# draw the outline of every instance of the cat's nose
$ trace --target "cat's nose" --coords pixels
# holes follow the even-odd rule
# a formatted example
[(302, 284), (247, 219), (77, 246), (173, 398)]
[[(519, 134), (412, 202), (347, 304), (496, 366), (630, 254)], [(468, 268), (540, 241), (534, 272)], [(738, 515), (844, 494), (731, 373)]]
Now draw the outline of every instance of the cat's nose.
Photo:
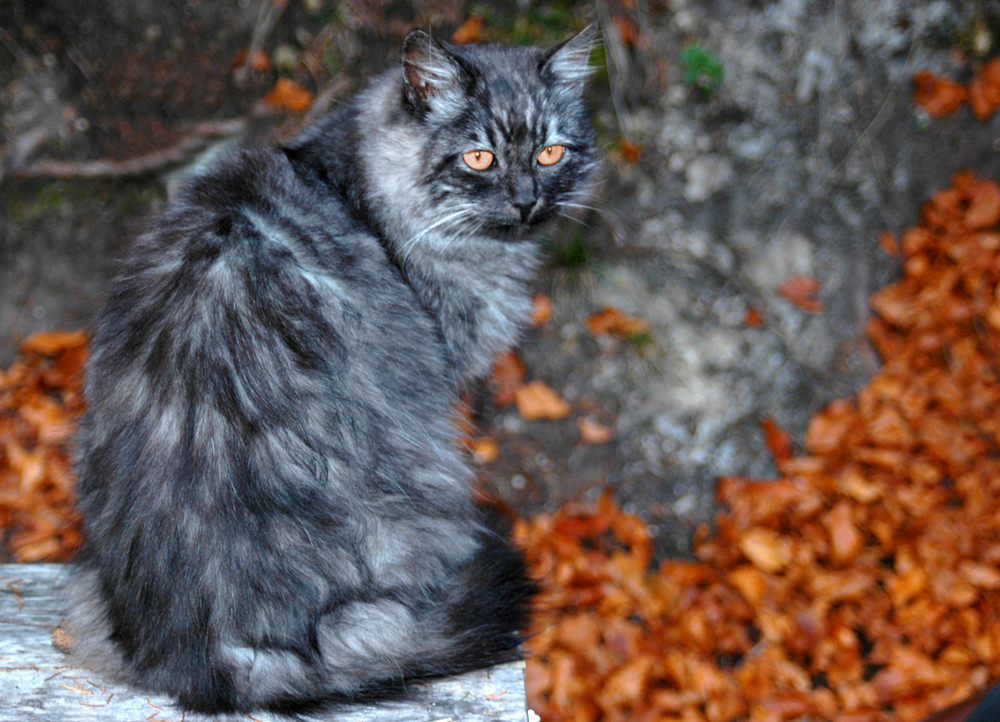
[(529, 201), (521, 202), (514, 201), (514, 205), (519, 209), (521, 217), (521, 222), (525, 224), (528, 222), (532, 212), (537, 204), (537, 199), (533, 198)]
[(521, 176), (515, 183), (511, 195), (511, 202), (520, 212), (522, 223), (527, 223), (533, 210), (537, 204), (538, 197), (535, 185), (534, 179), (529, 176)]

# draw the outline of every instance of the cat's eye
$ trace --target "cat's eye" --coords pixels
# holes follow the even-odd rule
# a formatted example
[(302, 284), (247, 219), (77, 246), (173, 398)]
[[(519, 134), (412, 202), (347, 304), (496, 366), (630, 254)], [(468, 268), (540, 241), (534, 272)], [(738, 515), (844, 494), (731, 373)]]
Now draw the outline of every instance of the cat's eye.
[(565, 148), (561, 145), (551, 145), (544, 148), (537, 156), (537, 161), (544, 166), (549, 166), (558, 162), (563, 156)]
[(478, 171), (486, 170), (493, 164), (494, 156), (490, 151), (482, 150), (467, 151), (462, 156), (465, 163), (471, 168)]

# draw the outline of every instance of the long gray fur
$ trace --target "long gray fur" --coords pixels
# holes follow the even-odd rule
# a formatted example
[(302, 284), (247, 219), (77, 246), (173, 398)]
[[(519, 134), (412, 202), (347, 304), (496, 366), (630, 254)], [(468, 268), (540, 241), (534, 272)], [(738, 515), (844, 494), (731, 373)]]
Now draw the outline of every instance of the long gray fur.
[[(585, 193), (595, 160), (592, 136), (581, 98), (593, 32), (589, 29), (553, 49), (445, 45), (416, 30), (404, 42), (401, 67), (378, 77), (355, 99), (284, 147), (238, 151), (195, 180), (132, 246), (94, 327), (86, 383), (89, 407), (78, 438), (78, 494), (86, 538), (71, 593), (77, 659), (140, 686), (172, 694), (187, 708), (212, 712), (299, 708), (317, 701), (379, 696), (409, 678), (457, 672), (515, 657), (532, 590), (520, 556), (472, 503), (469, 471), (456, 443), (451, 414), (461, 387), (487, 371), (494, 353), (510, 345), (529, 309), (527, 287), (538, 258), (529, 233)], [(491, 150), (496, 165), (476, 172), (462, 162), (463, 151)], [(558, 164), (542, 167), (534, 157), (553, 143), (567, 148)]]

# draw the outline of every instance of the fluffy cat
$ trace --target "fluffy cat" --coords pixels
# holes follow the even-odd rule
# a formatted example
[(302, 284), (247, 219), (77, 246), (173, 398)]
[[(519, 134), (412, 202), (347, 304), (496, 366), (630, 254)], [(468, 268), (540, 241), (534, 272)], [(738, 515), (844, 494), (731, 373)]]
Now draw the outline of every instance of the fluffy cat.
[(404, 40), (401, 65), (286, 146), (238, 151), (192, 181), (130, 250), (94, 325), (86, 381), (89, 406), (78, 437), (78, 500), (86, 535), (72, 589), (71, 620), (78, 659), (139, 686), (172, 694), (188, 709), (212, 712), (287, 709), (316, 700), (366, 698), (411, 678), (451, 673), (516, 658), (532, 588), (520, 556), (473, 505), (469, 470), (456, 444), (451, 415), (460, 387), (487, 371), (493, 355), (510, 344), (530, 308), (526, 285), (537, 266), (530, 231), (582, 196), (594, 165), (594, 144), (582, 100), (594, 32), (590, 28), (553, 49), (447, 45), (415, 30)]

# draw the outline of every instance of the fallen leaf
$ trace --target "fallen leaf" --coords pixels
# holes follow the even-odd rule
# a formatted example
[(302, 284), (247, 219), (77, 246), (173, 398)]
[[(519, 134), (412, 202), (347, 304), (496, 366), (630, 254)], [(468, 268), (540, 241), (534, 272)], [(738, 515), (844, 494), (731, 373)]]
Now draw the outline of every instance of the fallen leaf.
[(789, 434), (785, 431), (770, 417), (765, 417), (760, 420), (759, 424), (765, 435), (765, 442), (773, 458), (778, 461), (792, 458), (794, 450), (793, 442)]
[(813, 278), (804, 276), (795, 276), (787, 279), (779, 286), (778, 293), (807, 313), (819, 313), (823, 307), (821, 302), (813, 297), (820, 288), (820, 282)]
[(67, 331), (59, 331), (39, 332), (31, 335), (20, 344), (19, 349), (22, 354), (38, 354), (48, 356), (60, 354), (68, 350), (84, 346), (87, 341), (86, 332), (81, 330)]
[(1000, 185), (993, 180), (982, 179), (974, 184), (971, 197), (965, 214), (964, 223), (967, 228), (977, 230), (986, 228), (997, 224), (1000, 220)]
[(291, 79), (282, 77), (278, 79), (274, 87), (264, 96), (264, 102), (269, 106), (293, 113), (303, 113), (311, 107), (315, 97), (312, 92), (304, 88)]
[(469, 440), (468, 445), (470, 451), (475, 461), (480, 464), (488, 464), (496, 461), (499, 456), (499, 447), (495, 439), (489, 438), (477, 438)]
[(977, 587), (992, 590), (1000, 588), (1000, 571), (995, 567), (969, 560), (963, 560), (958, 567), (958, 573), (964, 580)]
[[(269, 73), (273, 68), (270, 57), (264, 52), (260, 50), (256, 50), (250, 60), (249, 67), (253, 72), (260, 73)], [(232, 69), (239, 69), (247, 65), (248, 51), (242, 50), (234, 58), (232, 64)]]
[(482, 19), (474, 15), (471, 16), (457, 28), (452, 37), (452, 41), (456, 44), (481, 43), (484, 41), (484, 27)]
[(608, 426), (599, 422), (591, 416), (580, 417), (577, 421), (577, 427), (580, 433), (582, 440), (585, 444), (596, 445), (608, 443), (614, 438), (614, 431)]
[(629, 163), (634, 164), (638, 163), (641, 158), (641, 147), (637, 144), (626, 138), (623, 137), (618, 139), (618, 150), (624, 160)]
[(864, 543), (864, 538), (854, 521), (852, 517), (852, 507), (846, 500), (835, 505), (823, 518), (823, 522), (827, 529), (830, 539), (830, 554), (835, 566), (843, 566), (851, 562), (856, 558)]
[(922, 70), (913, 76), (913, 102), (924, 109), (931, 117), (936, 118), (953, 114), (966, 102), (968, 93), (965, 87), (947, 79)]
[(743, 323), (746, 326), (750, 328), (756, 328), (762, 326), (764, 323), (764, 318), (758, 309), (752, 306), (748, 306), (745, 312)]
[(626, 315), (617, 309), (610, 307), (606, 307), (586, 318), (586, 325), (593, 335), (613, 334), (621, 336), (627, 336), (640, 333), (647, 333), (650, 325), (643, 319)]
[(558, 393), (541, 381), (536, 380), (517, 388), (514, 392), (516, 406), (519, 414), (526, 421), (542, 420), (558, 420), (568, 417), (572, 411), (572, 407), (561, 398)]
[(547, 294), (539, 293), (534, 296), (533, 300), (531, 317), (530, 321), (532, 326), (539, 327), (545, 326), (551, 320), (553, 308), (551, 299)]
[(1000, 58), (993, 58), (982, 67), (975, 75), (969, 85), (969, 101), (976, 118), (981, 122), (985, 122), (1000, 105)]
[(524, 384), (525, 370), (524, 364), (517, 353), (511, 350), (498, 353), (495, 357), (492, 370), (489, 380), (489, 385), (493, 392), (493, 402), (499, 408), (509, 407), (515, 403), (515, 391)]
[(883, 251), (889, 255), (894, 256), (899, 256), (901, 253), (901, 248), (899, 242), (893, 234), (888, 231), (883, 231), (879, 236), (879, 244)]
[(739, 549), (754, 566), (766, 572), (778, 572), (786, 567), (792, 559), (792, 549), (790, 541), (786, 538), (770, 529), (762, 527), (756, 527), (743, 534), (738, 541)]

